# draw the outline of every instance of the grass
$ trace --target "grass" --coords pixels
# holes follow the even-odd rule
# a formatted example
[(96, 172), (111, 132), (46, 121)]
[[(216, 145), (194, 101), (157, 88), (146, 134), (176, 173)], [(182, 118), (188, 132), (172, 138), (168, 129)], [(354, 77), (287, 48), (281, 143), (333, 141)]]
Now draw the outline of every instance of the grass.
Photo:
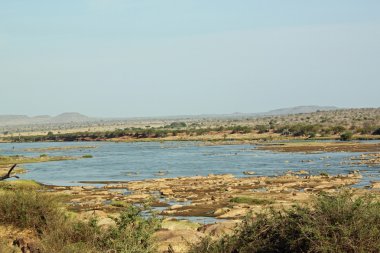
[(33, 180), (15, 180), (13, 181), (0, 181), (0, 193), (2, 189), (3, 190), (13, 190), (17, 191), (26, 190), (37, 190), (42, 188), (41, 184), (40, 184)]
[(27, 228), (32, 228), (38, 232), (42, 231), (55, 222), (55, 221), (60, 214), (58, 206), (54, 195), (39, 193), (36, 191), (18, 188), (20, 189), (16, 189), (3, 191), (0, 195), (0, 224), (11, 225), (24, 229)]
[(49, 156), (42, 154), (41, 156), (35, 157), (28, 157), (19, 155), (9, 156), (0, 156), (0, 166), (3, 165), (17, 164), (30, 163), (36, 163), (43, 162), (56, 161), (69, 160), (73, 160), (77, 159), (76, 157), (60, 156)]
[(82, 158), (93, 158), (93, 156), (89, 154), (85, 154), (87, 155), (83, 155)]
[(87, 149), (98, 148), (95, 146), (55, 146), (53, 147), (35, 148), (28, 148), (23, 150), (23, 151), (32, 152), (36, 152), (53, 151), (69, 150), (78, 149)]
[(228, 253), (237, 252), (241, 253), (268, 252), (350, 252), (377, 252), (380, 248), (380, 202), (369, 196), (356, 198), (346, 190), (336, 195), (322, 195), (316, 198), (312, 205), (307, 207), (296, 206), (290, 209), (279, 212), (271, 209), (264, 213), (260, 214), (255, 218), (247, 217), (233, 235), (225, 236), (217, 241), (207, 238), (202, 239), (201, 243), (192, 246), (190, 253), (196, 252), (213, 253)]
[(124, 201), (112, 200), (111, 203), (112, 206), (119, 207), (127, 207), (129, 204), (128, 203)]
[(240, 197), (235, 197), (230, 200), (230, 202), (237, 203), (242, 203), (252, 205), (265, 205), (272, 204), (275, 202), (272, 200), (264, 199), (260, 199), (244, 196), (238, 196)]

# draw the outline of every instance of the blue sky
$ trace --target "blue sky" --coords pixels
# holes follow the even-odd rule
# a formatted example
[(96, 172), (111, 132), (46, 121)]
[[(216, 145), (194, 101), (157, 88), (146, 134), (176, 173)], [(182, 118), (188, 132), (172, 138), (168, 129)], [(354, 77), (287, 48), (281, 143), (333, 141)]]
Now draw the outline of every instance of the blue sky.
[(47, 0), (2, 0), (0, 4), (0, 114), (53, 115), (68, 111), (76, 111), (93, 116), (147, 116), (245, 112), (258, 112), (283, 107), (302, 105), (331, 105), (343, 107), (380, 107), (380, 0), (234, 0), (74, 0), (57, 1)]

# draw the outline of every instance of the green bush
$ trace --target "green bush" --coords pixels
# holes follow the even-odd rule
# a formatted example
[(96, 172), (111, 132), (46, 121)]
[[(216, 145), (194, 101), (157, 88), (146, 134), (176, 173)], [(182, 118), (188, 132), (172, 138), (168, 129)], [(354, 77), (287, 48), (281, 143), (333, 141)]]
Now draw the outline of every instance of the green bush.
[(256, 131), (257, 129), (258, 133), (264, 133), (269, 132), (270, 127), (266, 125), (256, 125), (255, 128)]
[(352, 132), (348, 131), (345, 132), (340, 135), (340, 140), (343, 141), (348, 141), (352, 140), (353, 134)]
[(202, 252), (209, 253), (230, 253), (237, 252), (241, 253), (268, 252), (342, 252), (377, 252), (380, 248), (380, 202), (376, 201), (370, 196), (355, 198), (349, 193), (345, 191), (337, 195), (322, 195), (317, 198), (311, 207), (304, 207), (296, 206), (288, 210), (282, 211), (276, 211), (272, 209), (265, 213), (260, 214), (255, 218), (247, 217), (233, 235), (224, 237), (215, 241), (205, 237), (199, 244), (192, 246), (190, 253)]

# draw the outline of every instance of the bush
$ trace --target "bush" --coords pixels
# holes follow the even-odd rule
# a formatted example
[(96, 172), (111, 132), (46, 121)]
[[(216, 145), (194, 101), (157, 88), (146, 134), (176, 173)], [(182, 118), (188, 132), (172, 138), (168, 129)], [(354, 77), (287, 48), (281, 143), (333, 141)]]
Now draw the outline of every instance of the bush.
[[(96, 217), (88, 221), (79, 221), (69, 216), (60, 205), (59, 196), (30, 189), (26, 190), (22, 187), (18, 187), (11, 190), (4, 188), (0, 188), (0, 225), (11, 225), (23, 229), (30, 229), (36, 232), (39, 236), (39, 241), (35, 243), (40, 253), (81, 253), (85, 252), (92, 253), (110, 252), (121, 253), (146, 253), (155, 252), (153, 234), (160, 226), (160, 220), (153, 216), (147, 218), (142, 215), (144, 208), (135, 207), (130, 205), (121, 213), (119, 217), (114, 219), (116, 225), (111, 225), (108, 227), (99, 227)], [(0, 252), (7, 252), (8, 248), (0, 240)]]
[(380, 135), (380, 128), (379, 128), (372, 133), (374, 135)]
[(62, 214), (58, 207), (57, 197), (50, 194), (38, 193), (37, 191), (25, 189), (18, 189), (14, 190), (7, 190), (0, 192), (0, 224), (4, 224), (13, 225), (20, 228), (32, 228), (41, 233), (46, 227), (55, 225), (60, 218)]
[(343, 141), (348, 141), (352, 140), (353, 134), (352, 132), (348, 131), (345, 132), (340, 135), (340, 140)]
[(258, 133), (264, 133), (269, 132), (270, 127), (266, 125), (256, 125), (255, 128), (256, 131), (257, 129)]
[(338, 134), (346, 130), (347, 129), (343, 126), (338, 125), (334, 126), (333, 126), (328, 129), (328, 132), (332, 132), (334, 134)]
[(247, 134), (252, 132), (252, 127), (248, 126), (244, 126), (239, 125), (231, 127), (230, 127), (227, 129), (233, 131), (230, 133), (234, 134), (236, 133)]
[(190, 252), (227, 253), (237, 252), (241, 253), (256, 252), (366, 252), (377, 252), (380, 247), (380, 203), (369, 196), (358, 198), (354, 198), (349, 192), (342, 192), (336, 196), (330, 195), (322, 195), (317, 198), (311, 207), (303, 207), (297, 206), (285, 211), (279, 212), (272, 209), (265, 213), (259, 215), (254, 219), (247, 217), (233, 235), (224, 237), (220, 240), (214, 241), (209, 238), (205, 238), (198, 244), (192, 246)]
[(41, 245), (42, 252), (55, 252), (60, 253), (71, 252), (97, 252), (138, 253), (146, 253), (155, 252), (154, 241), (152, 235), (160, 227), (160, 222), (156, 217), (145, 218), (141, 215), (142, 209), (134, 206), (128, 206), (120, 215), (120, 217), (114, 219), (116, 226), (111, 226), (107, 228), (100, 228), (97, 224), (96, 218), (92, 219), (88, 222), (74, 221), (64, 224), (59, 229), (49, 230), (42, 240)]
[(272, 200), (264, 199), (259, 199), (243, 196), (239, 197), (235, 197), (230, 200), (230, 202), (238, 203), (242, 203), (254, 205), (263, 205), (272, 204), (273, 202)]

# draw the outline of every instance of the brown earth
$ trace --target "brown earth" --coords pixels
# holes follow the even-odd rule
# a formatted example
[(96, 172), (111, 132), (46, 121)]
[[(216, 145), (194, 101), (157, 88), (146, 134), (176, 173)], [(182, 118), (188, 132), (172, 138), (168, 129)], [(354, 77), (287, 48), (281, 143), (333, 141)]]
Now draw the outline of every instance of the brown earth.
[(280, 143), (264, 145), (259, 145), (257, 149), (263, 150), (267, 150), (279, 152), (307, 152), (305, 153), (314, 152), (380, 152), (380, 143), (374, 143), (346, 142), (295, 142), (293, 143)]

